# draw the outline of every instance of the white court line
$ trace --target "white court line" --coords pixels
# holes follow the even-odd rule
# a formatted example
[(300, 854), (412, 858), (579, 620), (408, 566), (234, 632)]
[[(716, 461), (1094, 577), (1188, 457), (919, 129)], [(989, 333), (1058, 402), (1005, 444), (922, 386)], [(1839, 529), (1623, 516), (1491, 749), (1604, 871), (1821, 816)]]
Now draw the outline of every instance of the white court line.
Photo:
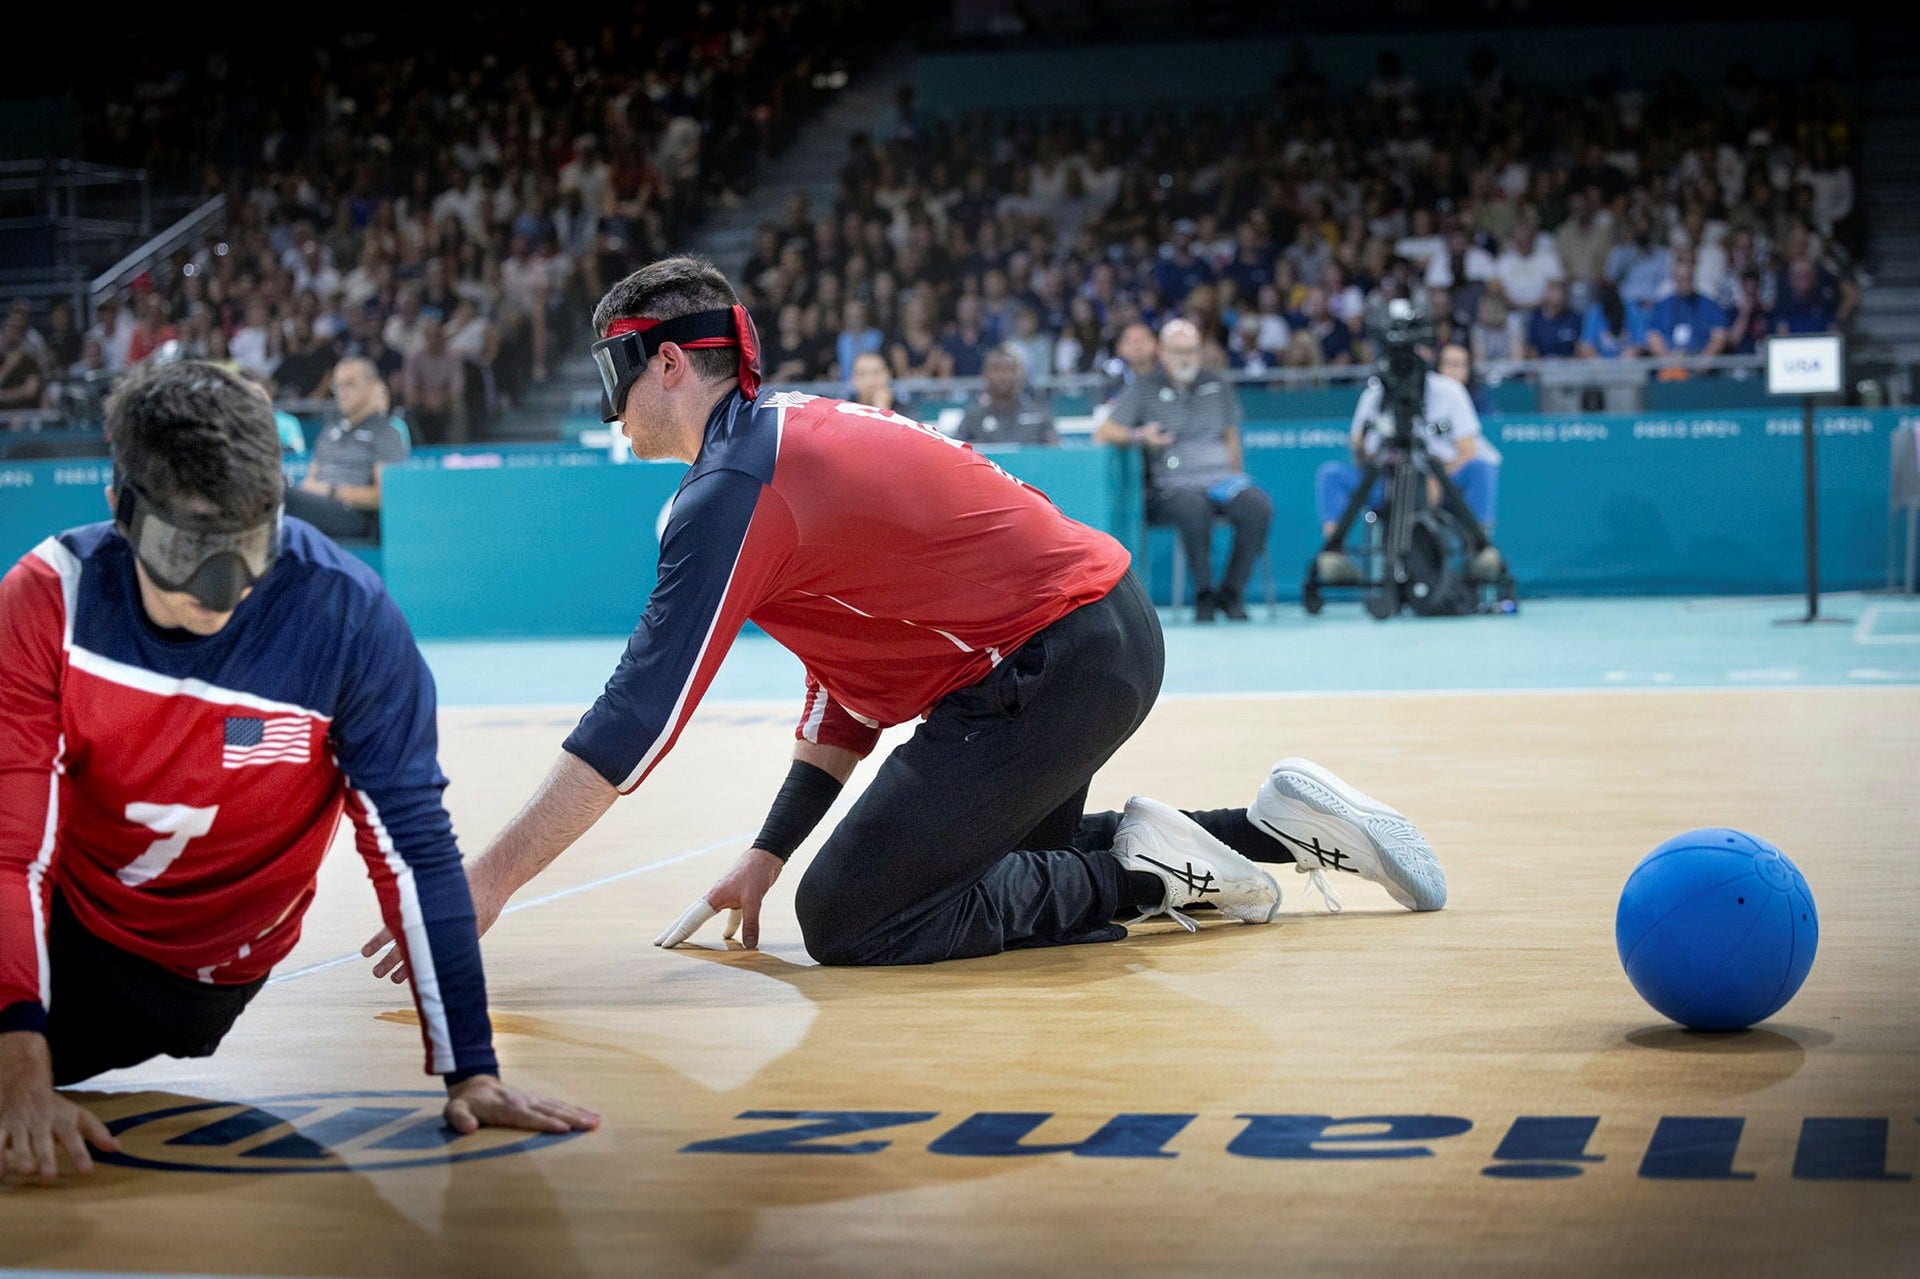
[(1856, 644), (1869, 645), (1920, 644), (1920, 631), (1904, 634), (1900, 633), (1885, 635), (1874, 633), (1883, 606), (1875, 603), (1864, 610), (1855, 625), (1852, 638)]
[[(752, 839), (752, 833), (743, 833), (723, 839), (652, 862), (526, 900), (512, 903), (503, 910), (502, 916), (545, 904), (695, 858)], [(366, 958), (358, 950), (270, 978), (266, 985), (272, 986), (318, 973)]]

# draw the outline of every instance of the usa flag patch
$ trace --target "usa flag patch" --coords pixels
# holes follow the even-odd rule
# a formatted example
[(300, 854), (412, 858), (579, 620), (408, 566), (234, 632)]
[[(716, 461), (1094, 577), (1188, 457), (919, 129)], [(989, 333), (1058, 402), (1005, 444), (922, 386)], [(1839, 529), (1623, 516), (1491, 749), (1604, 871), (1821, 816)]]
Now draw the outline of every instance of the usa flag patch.
[(263, 718), (244, 716), (230, 716), (225, 719), (222, 758), (222, 768), (231, 769), (280, 763), (304, 764), (310, 761), (310, 725), (304, 717), (286, 716)]

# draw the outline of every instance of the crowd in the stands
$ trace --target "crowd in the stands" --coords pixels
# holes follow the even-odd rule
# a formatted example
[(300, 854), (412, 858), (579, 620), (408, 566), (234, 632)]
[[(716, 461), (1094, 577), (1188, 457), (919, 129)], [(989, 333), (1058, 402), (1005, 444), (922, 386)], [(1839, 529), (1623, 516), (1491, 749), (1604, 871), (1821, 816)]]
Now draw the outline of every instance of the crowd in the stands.
[(1859, 301), (1851, 103), (1830, 67), (1790, 83), (1763, 82), (1741, 69), (1716, 86), (1671, 78), (1649, 88), (1598, 80), (1569, 92), (1518, 90), (1491, 56), (1478, 53), (1465, 89), (1420, 85), (1387, 53), (1364, 93), (1336, 95), (1302, 55), (1282, 75), (1264, 109), (1088, 119), (926, 118), (905, 89), (885, 126), (855, 139), (830, 210), (793, 198), (783, 219), (763, 225), (744, 275), (776, 380), (844, 379), (861, 352), (881, 352), (897, 377), (976, 376), (994, 347), (1013, 347), (1033, 377), (1099, 371), (1128, 323), (1184, 316), (1201, 328), (1209, 365), (1257, 373), (1369, 362), (1369, 320), (1389, 298), (1408, 297), (1436, 319), (1441, 340), (1465, 343), (1482, 366), (1516, 359), (1749, 354), (1766, 335), (1844, 327)]

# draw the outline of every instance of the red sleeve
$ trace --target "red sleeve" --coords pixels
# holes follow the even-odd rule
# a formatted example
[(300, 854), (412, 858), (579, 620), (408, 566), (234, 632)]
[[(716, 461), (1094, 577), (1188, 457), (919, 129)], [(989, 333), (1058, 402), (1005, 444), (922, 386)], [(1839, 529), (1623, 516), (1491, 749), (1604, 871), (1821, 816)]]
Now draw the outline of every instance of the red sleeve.
[(795, 730), (796, 739), (848, 749), (864, 759), (873, 750), (882, 732), (877, 724), (859, 717), (834, 701), (812, 673), (808, 672), (806, 682), (806, 696), (801, 719)]
[(62, 765), (60, 698), (65, 606), (59, 575), (47, 562), (29, 554), (0, 580), (0, 1030), (44, 1029), (49, 982), (46, 960), (45, 931), (58, 812), (58, 788)]

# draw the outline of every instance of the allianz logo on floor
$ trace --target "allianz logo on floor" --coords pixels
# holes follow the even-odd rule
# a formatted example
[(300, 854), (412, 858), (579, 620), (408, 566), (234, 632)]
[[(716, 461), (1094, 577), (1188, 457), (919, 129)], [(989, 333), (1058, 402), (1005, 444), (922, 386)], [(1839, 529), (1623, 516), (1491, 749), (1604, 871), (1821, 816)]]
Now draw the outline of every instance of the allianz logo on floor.
[(580, 1136), (486, 1129), (464, 1136), (447, 1127), (441, 1118), (445, 1092), (315, 1092), (247, 1101), (187, 1101), (111, 1120), (107, 1125), (123, 1147), (118, 1154), (99, 1152), (94, 1157), (104, 1163), (150, 1170), (236, 1174), (284, 1174), (376, 1171), (464, 1162), (529, 1151)]
[[(1812, 1117), (1801, 1119), (1791, 1166), (1742, 1157), (1743, 1116), (1663, 1116), (1630, 1150), (1611, 1140), (1594, 1147), (1599, 1116), (1534, 1115), (1511, 1118), (1480, 1175), (1511, 1179), (1575, 1178), (1603, 1164), (1637, 1166), (1638, 1177), (1652, 1180), (1745, 1181), (1783, 1176), (1816, 1181), (1910, 1182), (1912, 1173), (1888, 1169), (1888, 1150), (1894, 1122), (1888, 1118)], [(1472, 1119), (1436, 1114), (1239, 1114), (1224, 1152), (1246, 1158), (1288, 1161), (1426, 1160), (1447, 1153), (1447, 1142), (1476, 1130)], [(1173, 1148), (1196, 1114), (1126, 1113), (1105, 1120), (1090, 1135), (1067, 1141), (1036, 1135), (1055, 1115), (1036, 1112), (984, 1112), (967, 1115), (925, 1144), (926, 1153), (983, 1159), (1055, 1155), (1104, 1159), (1163, 1160), (1204, 1151)], [(736, 1117), (754, 1130), (686, 1144), (682, 1154), (865, 1156), (916, 1148), (924, 1138), (901, 1130), (941, 1118), (939, 1112), (746, 1110)], [(1059, 1130), (1085, 1132), (1085, 1120), (1057, 1124)], [(1900, 1137), (1911, 1154), (1911, 1128)]]

